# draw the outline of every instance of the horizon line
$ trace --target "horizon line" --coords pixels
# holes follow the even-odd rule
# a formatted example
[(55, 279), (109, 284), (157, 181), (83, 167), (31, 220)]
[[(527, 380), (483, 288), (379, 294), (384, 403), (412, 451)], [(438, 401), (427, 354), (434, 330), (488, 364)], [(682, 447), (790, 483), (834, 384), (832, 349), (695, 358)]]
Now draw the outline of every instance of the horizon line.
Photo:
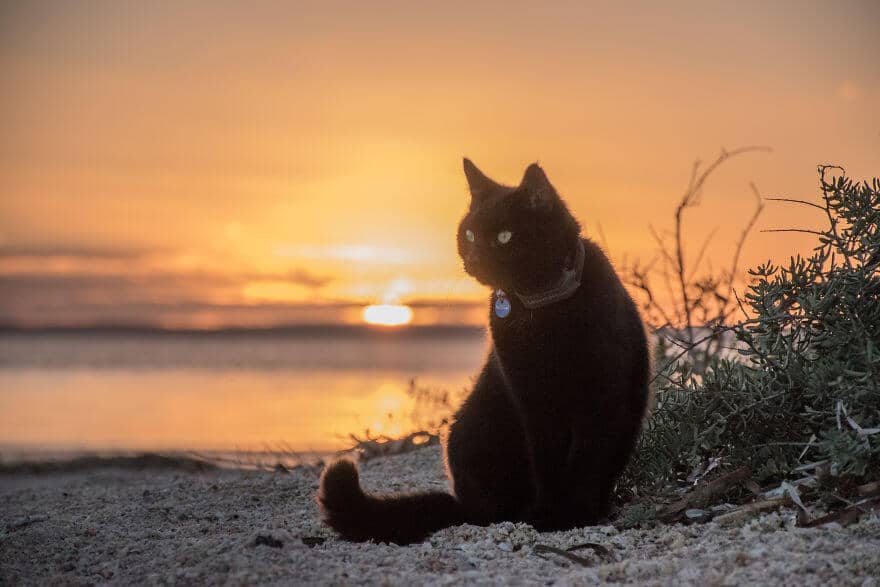
[(404, 325), (390, 327), (365, 324), (329, 323), (299, 324), (285, 324), (270, 326), (227, 326), (216, 328), (189, 328), (165, 327), (149, 324), (110, 324), (33, 326), (0, 323), (0, 335), (14, 334), (162, 334), (207, 335), (252, 334), (338, 334), (342, 333), (373, 334), (452, 334), (485, 331), (487, 327), (479, 325), (465, 324)]

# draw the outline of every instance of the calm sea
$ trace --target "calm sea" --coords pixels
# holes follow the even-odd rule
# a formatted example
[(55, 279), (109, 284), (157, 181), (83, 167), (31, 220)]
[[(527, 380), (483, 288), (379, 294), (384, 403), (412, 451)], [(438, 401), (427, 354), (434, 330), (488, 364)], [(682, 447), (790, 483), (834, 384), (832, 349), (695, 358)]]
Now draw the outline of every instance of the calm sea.
[(484, 358), (486, 337), (476, 329), (411, 329), (384, 333), (366, 329), (316, 329), (279, 332), (191, 333), (120, 332), (0, 333), (0, 458), (15, 460), (45, 453), (127, 451), (257, 451), (261, 450), (330, 451), (351, 445), (350, 434), (399, 435), (416, 429), (424, 415), (409, 389), (414, 377), (418, 388), (446, 389), (454, 394), (468, 386)]

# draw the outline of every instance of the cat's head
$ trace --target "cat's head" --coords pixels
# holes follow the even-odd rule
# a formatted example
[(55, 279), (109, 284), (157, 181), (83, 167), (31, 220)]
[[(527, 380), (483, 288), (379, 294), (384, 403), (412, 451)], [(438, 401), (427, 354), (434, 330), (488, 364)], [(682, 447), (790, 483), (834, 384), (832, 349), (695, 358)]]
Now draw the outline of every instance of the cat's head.
[(533, 163), (527, 168), (520, 184), (514, 187), (499, 184), (485, 176), (470, 160), (464, 158), (464, 169), (471, 195), (470, 208), (460, 223), (457, 237), (459, 254), (464, 264), (464, 270), (483, 284), (511, 291), (528, 292), (540, 290), (559, 278), (567, 257), (576, 245), (581, 229), (539, 165)]

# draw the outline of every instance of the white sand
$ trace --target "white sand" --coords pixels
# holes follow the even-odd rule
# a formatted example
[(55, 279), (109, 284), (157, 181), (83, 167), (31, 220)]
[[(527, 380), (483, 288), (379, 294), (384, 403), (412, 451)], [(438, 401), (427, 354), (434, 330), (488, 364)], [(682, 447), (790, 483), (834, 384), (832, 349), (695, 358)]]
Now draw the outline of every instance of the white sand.
[[(85, 472), (0, 476), (0, 584), (142, 583), (431, 584), (593, 584), (598, 582), (653, 584), (743, 584), (764, 583), (799, 585), (843, 584), (876, 585), (880, 571), (880, 520), (874, 514), (847, 528), (835, 524), (813, 529), (795, 529), (793, 511), (766, 514), (737, 528), (723, 528), (714, 523), (617, 532), (613, 527), (597, 527), (540, 535), (527, 525), (506, 523), (483, 528), (466, 525), (441, 531), (423, 544), (406, 547), (382, 544), (353, 544), (340, 541), (320, 523), (313, 499), (319, 471), (304, 468), (288, 473), (221, 471), (195, 473), (164, 470), (133, 471), (107, 468)], [(367, 487), (383, 491), (446, 487), (438, 450), (434, 447), (362, 464), (362, 479)], [(535, 553), (536, 543), (565, 548), (583, 542), (601, 543), (611, 550), (612, 560), (602, 561), (588, 550), (576, 553), (596, 563), (588, 568), (555, 555)], [(315, 536), (324, 542), (308, 546)]]

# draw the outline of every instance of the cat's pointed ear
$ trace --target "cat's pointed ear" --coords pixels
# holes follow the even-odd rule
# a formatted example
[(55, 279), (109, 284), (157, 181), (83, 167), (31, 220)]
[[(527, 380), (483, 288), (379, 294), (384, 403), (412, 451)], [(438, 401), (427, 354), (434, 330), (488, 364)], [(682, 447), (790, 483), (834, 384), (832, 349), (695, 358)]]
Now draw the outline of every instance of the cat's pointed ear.
[(530, 207), (534, 209), (542, 209), (546, 210), (552, 208), (555, 202), (558, 197), (555, 190), (541, 167), (536, 163), (532, 163), (526, 170), (520, 185), (520, 189), (526, 194)]
[(472, 198), (471, 203), (472, 207), (480, 202), (486, 196), (499, 186), (498, 184), (486, 176), (467, 158), (463, 158), (463, 165), (464, 171)]

